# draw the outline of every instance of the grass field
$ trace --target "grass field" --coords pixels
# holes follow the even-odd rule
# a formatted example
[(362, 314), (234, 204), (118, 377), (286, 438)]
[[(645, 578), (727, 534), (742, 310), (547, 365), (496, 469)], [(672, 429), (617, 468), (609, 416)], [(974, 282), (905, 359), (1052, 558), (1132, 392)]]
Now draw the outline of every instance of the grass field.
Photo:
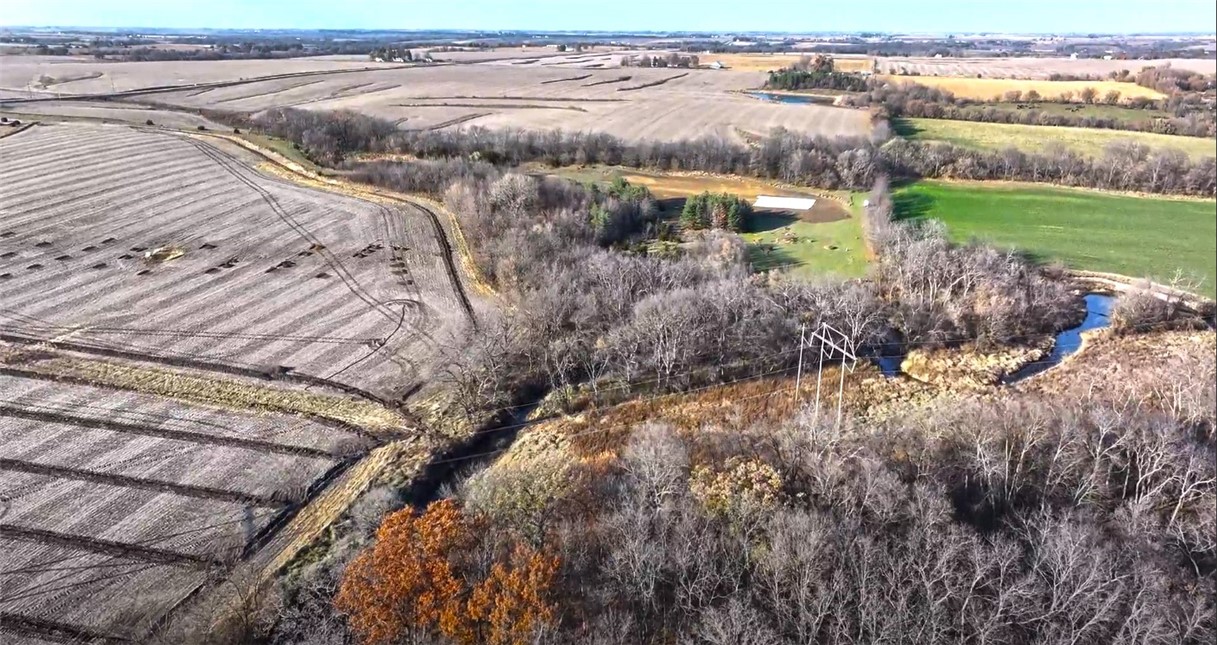
[[(1096, 104), (1068, 104), (1049, 102), (1039, 102), (1032, 105), (1033, 109), (1039, 112), (1056, 115), (1063, 115), (1073, 117), (1092, 117), (1117, 120), (1128, 123), (1142, 123), (1149, 122), (1157, 118), (1167, 118), (1174, 115), (1166, 111), (1154, 109), (1137, 109), (1118, 105)], [(1028, 103), (1012, 103), (1005, 102), (994, 104), (995, 108), (1011, 111), (1017, 111), (1017, 105), (1028, 105)]]
[(750, 259), (756, 271), (788, 266), (792, 274), (808, 279), (830, 275), (842, 277), (860, 277), (866, 272), (867, 262), (859, 219), (855, 216), (830, 222), (809, 222), (789, 216), (758, 213), (755, 217), (754, 232), (743, 234), (743, 238), (753, 244)]
[(1043, 152), (1052, 144), (1062, 145), (1081, 154), (1095, 156), (1101, 154), (1106, 146), (1117, 141), (1133, 141), (1155, 148), (1174, 148), (1184, 152), (1194, 159), (1206, 156), (1217, 156), (1217, 144), (1213, 139), (1141, 132), (1088, 128), (990, 123), (933, 119), (895, 119), (892, 123), (896, 133), (908, 139), (940, 141), (975, 149), (1000, 149), (1012, 146), (1026, 152)]
[(777, 213), (761, 212), (755, 216), (754, 231), (741, 236), (753, 245), (750, 258), (756, 271), (789, 266), (793, 274), (808, 278), (828, 274), (846, 277), (858, 277), (865, 273), (867, 262), (857, 208), (844, 205), (851, 200), (846, 192), (833, 193), (829, 199), (812, 191), (782, 186), (753, 178), (650, 173), (620, 168), (595, 167), (559, 170), (559, 175), (576, 181), (606, 183), (619, 175), (632, 184), (647, 186), (671, 216), (675, 218), (684, 199), (704, 192), (729, 193), (751, 201), (760, 195), (816, 197), (816, 206), (800, 217)]
[(1217, 274), (1217, 250), (1212, 242), (1217, 235), (1217, 215), (1214, 202), (1141, 198), (1064, 188), (931, 182), (921, 182), (898, 189), (895, 195), (898, 215), (903, 218), (935, 218), (945, 223), (956, 240), (976, 238), (1023, 250), (1040, 261), (1060, 260), (1072, 268), (1120, 273), (1129, 276), (1147, 276), (1162, 280), (1171, 278), (1177, 269), (1204, 280), (1199, 292), (1210, 297), (1217, 293), (1213, 285)]
[(1110, 90), (1120, 91), (1122, 97), (1127, 98), (1142, 96), (1157, 99), (1163, 98), (1162, 94), (1154, 90), (1131, 83), (1108, 81), (1054, 81), (934, 76), (906, 76), (890, 75), (881, 77), (892, 82), (908, 82), (933, 87), (952, 92), (956, 97), (980, 100), (1000, 99), (1006, 92), (1014, 90), (1025, 92), (1033, 89), (1046, 98), (1056, 98), (1066, 92), (1072, 92), (1075, 97), (1085, 88), (1090, 87), (1095, 89), (1100, 97)]

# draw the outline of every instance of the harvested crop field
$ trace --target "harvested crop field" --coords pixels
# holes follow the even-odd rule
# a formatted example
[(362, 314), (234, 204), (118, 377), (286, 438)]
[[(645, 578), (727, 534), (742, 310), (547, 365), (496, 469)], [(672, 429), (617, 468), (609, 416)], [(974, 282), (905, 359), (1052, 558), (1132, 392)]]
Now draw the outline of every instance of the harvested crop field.
[(17, 91), (26, 97), (48, 93), (55, 94), (100, 94), (148, 87), (229, 81), (265, 76), (369, 68), (369, 60), (329, 60), (321, 58), (298, 58), (274, 60), (181, 61), (133, 62), (100, 61), (84, 57), (0, 56), (0, 88)]
[(1111, 144), (1121, 142), (1134, 142), (1156, 149), (1173, 149), (1182, 151), (1194, 159), (1217, 156), (1217, 144), (1213, 139), (1131, 131), (1089, 128), (992, 123), (931, 119), (898, 119), (893, 122), (893, 128), (900, 135), (913, 140), (940, 141), (975, 149), (999, 150), (1011, 147), (1027, 152), (1043, 152), (1058, 145), (1087, 156), (1098, 156)]
[[(294, 106), (319, 110), (349, 109), (398, 122), (401, 129), (420, 130), (477, 126), (605, 132), (630, 140), (669, 140), (708, 136), (738, 140), (738, 129), (761, 133), (778, 126), (804, 133), (830, 136), (866, 134), (870, 128), (865, 112), (825, 106), (805, 106), (760, 102), (738, 92), (764, 83), (764, 73), (703, 70), (621, 69), (579, 71), (554, 67), (481, 63), (328, 75), (308, 85), (295, 78), (244, 84), (201, 93), (179, 92), (156, 95), (155, 101), (191, 108), (216, 108), (250, 112), (277, 106)], [(355, 81), (369, 84), (350, 90)]]
[(225, 141), (129, 127), (70, 124), (38, 127), (0, 141), (0, 175), (6, 179), (0, 201), (0, 279), (4, 296), (0, 329), (9, 334), (61, 339), (163, 359), (189, 358), (244, 368), (325, 378), (388, 396), (422, 385), (430, 378), (444, 348), (459, 346), (473, 319), (437, 218), (421, 206), (402, 202), (375, 202), (307, 188), (257, 172), (246, 165), (260, 161)]
[(1016, 90), (1024, 93), (1034, 90), (1047, 99), (1057, 99), (1068, 93), (1074, 101), (1080, 101), (1079, 95), (1082, 90), (1092, 87), (1100, 97), (1113, 90), (1119, 92), (1125, 99), (1133, 97), (1145, 97), (1159, 100), (1165, 96), (1159, 92), (1136, 84), (1112, 81), (1061, 81), (990, 78), (970, 78), (935, 76), (884, 76), (885, 80), (896, 83), (913, 83), (933, 87), (953, 93), (956, 97), (978, 100), (1001, 100), (1007, 92)]
[(364, 437), (330, 424), (289, 416), (243, 413), (191, 405), (138, 392), (60, 382), (24, 371), (27, 364), (49, 352), (3, 344), (0, 407), (0, 577), (0, 632), (6, 637), (34, 638), (52, 633), (88, 641), (106, 637), (139, 642), (150, 626), (202, 585), (213, 580), (259, 546), (322, 485), (372, 447)]
[(894, 58), (879, 58), (877, 62), (878, 74), (906, 74), (924, 76), (980, 77), (989, 78), (1032, 79), (1047, 80), (1051, 74), (1094, 75), (1103, 76), (1126, 69), (1134, 73), (1147, 66), (1160, 66), (1168, 64), (1172, 67), (1207, 74), (1217, 73), (1217, 61), (1210, 59), (1116, 60), (1052, 58), (933, 58), (898, 57)]

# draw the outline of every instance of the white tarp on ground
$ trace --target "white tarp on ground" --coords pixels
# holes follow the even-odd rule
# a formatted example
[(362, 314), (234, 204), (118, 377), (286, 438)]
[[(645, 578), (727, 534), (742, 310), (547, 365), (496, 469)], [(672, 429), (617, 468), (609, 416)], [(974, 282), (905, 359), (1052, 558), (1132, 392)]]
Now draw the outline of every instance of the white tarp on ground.
[(784, 197), (759, 195), (754, 204), (754, 208), (761, 208), (804, 211), (812, 208), (815, 203), (815, 199), (805, 198)]

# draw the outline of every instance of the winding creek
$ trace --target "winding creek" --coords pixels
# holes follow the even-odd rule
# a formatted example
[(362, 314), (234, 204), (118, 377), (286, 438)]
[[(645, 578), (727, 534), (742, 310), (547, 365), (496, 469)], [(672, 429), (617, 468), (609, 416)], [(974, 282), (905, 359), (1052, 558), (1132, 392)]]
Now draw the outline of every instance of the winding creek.
[[(1100, 293), (1087, 293), (1084, 297), (1086, 312), (1084, 320), (1078, 325), (1062, 331), (1055, 336), (1053, 347), (1049, 355), (1043, 359), (1035, 361), (1008, 375), (1000, 382), (1004, 385), (1013, 384), (1049, 369), (1061, 363), (1065, 358), (1079, 350), (1082, 344), (1082, 332), (1107, 327), (1110, 323), (1109, 315), (1114, 301), (1114, 296)], [(902, 373), (901, 365), (906, 355), (902, 353), (898, 355), (878, 356), (872, 357), (872, 361), (886, 377), (899, 377)]]

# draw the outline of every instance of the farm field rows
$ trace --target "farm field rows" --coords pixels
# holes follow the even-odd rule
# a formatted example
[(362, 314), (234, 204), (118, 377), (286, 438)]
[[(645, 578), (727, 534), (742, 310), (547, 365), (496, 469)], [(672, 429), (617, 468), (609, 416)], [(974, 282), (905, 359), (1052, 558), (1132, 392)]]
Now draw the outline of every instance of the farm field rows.
[[(809, 135), (864, 135), (871, 130), (867, 115), (862, 111), (824, 106), (802, 106), (759, 101), (740, 92), (763, 84), (764, 72), (717, 70), (645, 69), (631, 68), (575, 69), (538, 63), (521, 65), (502, 60), (473, 64), (426, 66), (255, 81), (222, 87), (179, 90), (137, 98), (142, 103), (180, 108), (254, 112), (273, 107), (295, 107), (319, 110), (349, 109), (394, 121), (404, 130), (421, 130), (475, 126), (537, 128), (605, 132), (630, 140), (669, 140), (713, 136), (739, 141), (738, 130), (761, 133), (778, 126)], [(116, 114), (116, 109), (139, 109), (122, 103), (99, 106), (54, 108), (77, 115), (97, 108), (99, 116), (124, 117), (135, 123), (143, 123), (142, 113)], [(15, 111), (35, 111), (39, 103), (12, 104), (7, 109)]]
[(1173, 149), (1182, 151), (1194, 159), (1217, 156), (1217, 143), (1207, 138), (1105, 129), (1030, 125), (914, 118), (894, 120), (893, 127), (896, 133), (906, 138), (917, 140), (940, 141), (970, 148), (996, 150), (1013, 147), (1026, 152), (1043, 152), (1058, 145), (1084, 155), (1095, 156), (1101, 155), (1106, 147), (1117, 142), (1133, 142), (1145, 145), (1153, 149)]
[(933, 182), (925, 181), (904, 187), (895, 193), (897, 215), (906, 218), (933, 218), (942, 221), (956, 240), (977, 238), (1021, 250), (1043, 261), (1058, 260), (1073, 268), (1148, 277), (1168, 282), (1177, 271), (1203, 280), (1198, 292), (1211, 297), (1217, 292), (1217, 252), (1212, 243), (1217, 234), (1217, 211), (1213, 201), (1157, 199), (1114, 195), (1099, 192), (1039, 186)]
[(8, 179), (0, 204), (5, 214), (0, 233), (0, 281), (6, 293), (3, 331), (46, 337), (66, 334), (76, 340), (164, 357), (183, 356), (256, 368), (278, 366), (376, 391), (399, 391), (428, 379), (442, 344), (460, 340), (469, 322), (437, 231), (424, 212), (404, 204), (381, 204), (307, 189), (252, 172), (221, 143), (117, 126), (47, 125), (0, 140), (0, 172)]
[(2, 346), (6, 369), (0, 380), (0, 492), (0, 568), (5, 574), (0, 611), (6, 618), (6, 629), (28, 625), (54, 626), (82, 638), (111, 637), (138, 640), (151, 623), (218, 572), (230, 566), (287, 512), (304, 500), (307, 489), (368, 445), (357, 435), (320, 423), (287, 416), (223, 412), (144, 394), (78, 384), (60, 383), (20, 372), (30, 356), (21, 346)]
[(877, 72), (884, 74), (907, 74), (925, 76), (950, 76), (975, 78), (979, 75), (986, 78), (1048, 79), (1051, 74), (1096, 75), (1103, 76), (1126, 69), (1134, 73), (1147, 66), (1160, 66), (1168, 64), (1174, 68), (1209, 74), (1217, 73), (1217, 62), (1212, 59), (1115, 60), (1055, 58), (989, 57), (949, 58), (896, 57), (877, 59)]
[(949, 91), (959, 98), (982, 100), (1002, 99), (1007, 92), (1014, 91), (1026, 92), (1034, 90), (1045, 98), (1055, 99), (1067, 92), (1076, 98), (1085, 88), (1094, 88), (1100, 97), (1113, 90), (1119, 92), (1123, 98), (1142, 97), (1160, 100), (1164, 95), (1159, 92), (1133, 83), (1110, 81), (1061, 81), (943, 76), (903, 76), (889, 75), (881, 78), (893, 83), (913, 83)]
[(299, 58), (270, 60), (182, 61), (134, 62), (100, 61), (84, 57), (23, 56), (0, 56), (0, 88), (14, 91), (22, 97), (48, 92), (70, 94), (100, 94), (156, 86), (215, 82), (282, 74), (368, 68), (371, 64), (365, 57), (361, 60), (329, 60), (322, 58)]

